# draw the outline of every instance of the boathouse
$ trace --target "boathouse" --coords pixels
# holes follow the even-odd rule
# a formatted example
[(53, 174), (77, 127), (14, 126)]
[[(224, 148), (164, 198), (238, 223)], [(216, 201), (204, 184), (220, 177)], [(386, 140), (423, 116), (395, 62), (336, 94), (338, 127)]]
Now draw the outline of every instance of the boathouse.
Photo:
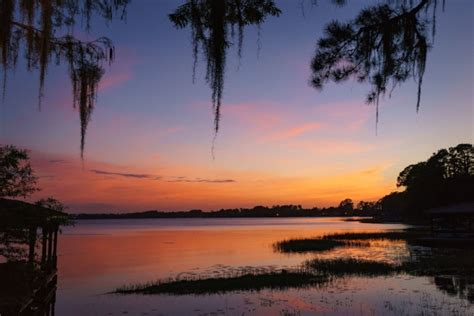
[(0, 315), (53, 315), (57, 280), (57, 248), (59, 227), (70, 222), (67, 214), (18, 200), (0, 199)]
[(474, 217), (474, 203), (464, 203), (432, 209), (427, 212), (430, 218), (430, 225), (432, 234), (440, 234), (463, 235), (468, 235), (472, 236), (474, 233), (473, 227)]

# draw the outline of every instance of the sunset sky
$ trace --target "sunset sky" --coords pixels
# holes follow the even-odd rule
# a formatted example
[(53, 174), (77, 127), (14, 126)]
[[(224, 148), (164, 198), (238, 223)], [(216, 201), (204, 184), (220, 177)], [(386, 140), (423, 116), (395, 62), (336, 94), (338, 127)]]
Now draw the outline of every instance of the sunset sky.
[(364, 102), (370, 86), (350, 81), (343, 84), (330, 84), (321, 92), (309, 86), (310, 62), (325, 24), (333, 19), (349, 20), (363, 7), (360, 1), (351, 1), (341, 9), (320, 0), (320, 6), (306, 8), (304, 16), (298, 1), (276, 1), (284, 13), (278, 18), (271, 18), (262, 25), (259, 52), (257, 28), (246, 28), (242, 60), (238, 59), (236, 49), (229, 49), (220, 130), (215, 143), (215, 160), (211, 153), (213, 135), (213, 117), (210, 100), (211, 92), (204, 79), (205, 62), (198, 63), (196, 83), (192, 83), (192, 54), (189, 29), (176, 30), (166, 18), (182, 1), (133, 1), (128, 8), (126, 21), (115, 20), (107, 26), (98, 19), (89, 34), (77, 32), (80, 38), (109, 36), (116, 46), (116, 60), (107, 71), (100, 86), (97, 105), (88, 128), (84, 160), (80, 159), (80, 132), (79, 115), (72, 105), (71, 87), (66, 67), (52, 64), (48, 70), (42, 109), (38, 110), (38, 72), (28, 73), (22, 63), (8, 78), (7, 94), (0, 111), (0, 143), (31, 149), (32, 164), (37, 173), (42, 190), (30, 199), (53, 196), (65, 203), (71, 212), (212, 209), (293, 203), (307, 207), (335, 205), (345, 198), (375, 200), (396, 189), (396, 176), (406, 165), (427, 159), (437, 149), (473, 142), (473, 86), (474, 58), (473, 39), (474, 2), (467, 0), (447, 1), (445, 12), (438, 11), (435, 42), (428, 56), (420, 112), (416, 113), (416, 83), (410, 80), (381, 101), (377, 135), (375, 127), (375, 107)]

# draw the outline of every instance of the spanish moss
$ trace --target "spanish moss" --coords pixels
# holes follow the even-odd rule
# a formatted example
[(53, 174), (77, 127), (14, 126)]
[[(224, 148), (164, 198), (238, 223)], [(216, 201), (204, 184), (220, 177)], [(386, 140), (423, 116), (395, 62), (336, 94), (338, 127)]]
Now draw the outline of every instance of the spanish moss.
[(220, 1), (206, 0), (188, 0), (185, 4), (181, 5), (175, 12), (169, 15), (170, 20), (178, 28), (191, 27), (192, 42), (194, 63), (193, 68), (193, 81), (195, 77), (195, 69), (200, 51), (204, 54), (206, 61), (206, 74), (205, 78), (212, 91), (211, 98), (214, 117), (214, 132), (218, 134), (221, 111), (221, 106), (224, 88), (224, 79), (227, 51), (236, 41), (238, 57), (241, 58), (244, 35), (244, 27), (250, 25), (260, 26), (268, 16), (279, 16), (281, 12), (271, 0), (224, 0)]
[[(372, 87), (367, 96), (367, 103), (376, 105), (376, 126), (379, 118), (379, 96), (384, 96), (389, 86), (393, 89), (410, 78), (416, 79), (417, 89), (416, 112), (420, 108), (422, 84), (426, 65), (427, 54), (436, 31), (436, 22), (437, 0), (421, 0), (414, 4), (410, 1), (396, 1), (369, 7), (361, 11), (355, 19), (347, 23), (342, 23), (335, 21), (328, 24), (325, 30), (325, 36), (318, 41), (317, 50), (311, 65), (313, 74), (311, 80), (312, 85), (320, 90), (328, 81), (340, 82), (354, 77), (358, 82), (368, 82)], [(431, 33), (427, 30), (431, 24)]]
[(98, 83), (104, 72), (103, 63), (112, 61), (114, 56), (114, 50), (112, 42), (107, 38), (100, 38), (96, 40), (87, 42), (76, 39), (73, 35), (74, 26), (78, 17), (85, 22), (87, 31), (90, 26), (90, 21), (93, 14), (99, 15), (107, 21), (112, 20), (115, 13), (120, 12), (122, 18), (129, 0), (91, 0), (69, 1), (39, 0), (1, 0), (0, 5), (0, 69), (3, 73), (2, 93), (4, 98), (7, 82), (7, 73), (15, 69), (19, 55), (24, 56), (28, 72), (38, 69), (39, 75), (39, 85), (38, 102), (40, 106), (44, 93), (44, 86), (48, 68), (53, 60), (57, 65), (63, 62), (68, 64), (73, 91), (73, 106), (78, 108), (81, 125), (81, 157), (83, 156), (86, 130), (95, 102)]

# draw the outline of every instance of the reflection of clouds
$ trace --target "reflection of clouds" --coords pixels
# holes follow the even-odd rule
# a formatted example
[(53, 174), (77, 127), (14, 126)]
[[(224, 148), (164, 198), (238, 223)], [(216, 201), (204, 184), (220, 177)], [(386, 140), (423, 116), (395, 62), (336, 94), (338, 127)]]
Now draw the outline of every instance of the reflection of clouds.
[(336, 248), (327, 252), (318, 253), (316, 257), (319, 259), (328, 259), (351, 258), (363, 260), (368, 260), (380, 262), (385, 262), (393, 264), (400, 264), (405, 261), (410, 257), (410, 252), (405, 241), (401, 240), (369, 240), (369, 246), (365, 247), (354, 247), (348, 246)]

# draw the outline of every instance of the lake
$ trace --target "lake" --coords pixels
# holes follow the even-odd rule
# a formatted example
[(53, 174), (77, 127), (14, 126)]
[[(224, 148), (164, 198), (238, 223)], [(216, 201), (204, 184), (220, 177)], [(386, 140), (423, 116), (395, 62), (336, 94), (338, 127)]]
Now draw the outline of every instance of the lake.
[(326, 315), (435, 314), (474, 314), (474, 305), (458, 293), (445, 288), (434, 277), (417, 277), (404, 274), (388, 276), (368, 277), (354, 276), (335, 279), (327, 285), (283, 290), (263, 290), (256, 292), (235, 292), (207, 295), (129, 295), (107, 294), (120, 286), (186, 276), (193, 278), (230, 275), (235, 271), (246, 269), (253, 270), (291, 269), (314, 257), (350, 257), (389, 262), (399, 262), (415, 251), (403, 241), (381, 241), (369, 247), (346, 247), (316, 254), (286, 254), (276, 251), (273, 245), (277, 242), (292, 238), (303, 238), (343, 232), (375, 232), (402, 229), (407, 226), (399, 224), (367, 224), (345, 221), (341, 218), (247, 218), (243, 219), (142, 219), (77, 221), (74, 227), (65, 227), (59, 239), (58, 272), (58, 286), (56, 302), (56, 315), (313, 315), (317, 313)]

